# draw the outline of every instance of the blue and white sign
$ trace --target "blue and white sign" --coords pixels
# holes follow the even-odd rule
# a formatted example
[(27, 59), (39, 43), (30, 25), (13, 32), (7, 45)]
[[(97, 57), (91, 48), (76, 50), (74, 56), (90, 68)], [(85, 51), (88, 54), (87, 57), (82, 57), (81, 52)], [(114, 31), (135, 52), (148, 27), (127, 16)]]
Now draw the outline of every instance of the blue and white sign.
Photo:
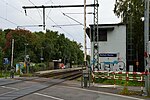
[(99, 56), (102, 57), (117, 57), (117, 54), (115, 53), (100, 53)]
[(10, 63), (9, 62), (8, 58), (4, 58), (3, 61), (4, 66), (5, 65)]

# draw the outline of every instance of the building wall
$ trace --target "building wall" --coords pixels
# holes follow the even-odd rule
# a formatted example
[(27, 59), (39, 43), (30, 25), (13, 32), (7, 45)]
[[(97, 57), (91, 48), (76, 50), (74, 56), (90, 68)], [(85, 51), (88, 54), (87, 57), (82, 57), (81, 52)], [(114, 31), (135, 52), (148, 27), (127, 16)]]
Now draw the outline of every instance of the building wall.
[[(99, 54), (104, 54), (105, 52), (106, 56), (104, 57), (99, 57), (100, 66), (99, 67), (100, 70), (104, 70), (115, 71), (125, 71), (126, 68), (125, 68), (122, 70), (122, 68), (121, 68), (124, 64), (126, 67), (126, 25), (113, 25), (109, 27), (114, 27), (114, 30), (107, 30), (107, 41), (99, 41), (98, 45), (99, 47)], [(118, 56), (114, 57), (108, 57), (108, 55), (112, 55), (115, 54)], [(102, 28), (106, 27), (104, 26), (98, 26)], [(93, 46), (93, 41), (92, 43), (92, 48)], [(92, 53), (92, 57), (93, 59), (93, 55)], [(121, 67), (119, 68), (120, 65)], [(117, 62), (118, 60), (118, 64)], [(92, 51), (93, 53), (93, 50)]]

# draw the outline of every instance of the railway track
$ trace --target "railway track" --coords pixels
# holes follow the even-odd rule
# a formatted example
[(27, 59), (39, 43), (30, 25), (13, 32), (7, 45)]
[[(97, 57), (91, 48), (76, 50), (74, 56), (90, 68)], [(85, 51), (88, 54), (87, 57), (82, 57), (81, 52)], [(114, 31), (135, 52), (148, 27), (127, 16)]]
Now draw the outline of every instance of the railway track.
[(49, 76), (45, 75), (47, 76), (43, 76), (41, 77), (45, 77), (47, 78), (43, 78), (41, 79), (40, 77), (26, 78), (17, 78), (13, 79), (16, 81), (9, 82), (5, 82), (2, 84), (0, 84), (0, 86), (1, 86), (5, 87), (3, 86), (13, 85), (17, 85), (19, 83), (23, 83), (27, 81), (35, 82), (37, 83), (28, 87), (24, 87), (20, 89), (14, 90), (10, 92), (7, 92), (3, 94), (0, 94), (0, 100), (15, 100), (30, 94), (35, 93), (37, 92), (53, 86), (56, 85), (60, 84), (68, 80), (72, 80), (77, 78), (81, 76), (82, 75), (82, 71), (80, 70), (77, 71), (73, 71), (65, 72), (56, 73)]

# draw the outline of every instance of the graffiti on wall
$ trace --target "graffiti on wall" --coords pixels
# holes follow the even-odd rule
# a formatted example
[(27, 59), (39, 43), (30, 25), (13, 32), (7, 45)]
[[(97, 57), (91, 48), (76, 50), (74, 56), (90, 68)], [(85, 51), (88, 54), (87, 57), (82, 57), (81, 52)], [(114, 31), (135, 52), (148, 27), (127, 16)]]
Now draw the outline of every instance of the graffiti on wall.
[(98, 70), (109, 71), (125, 71), (126, 70), (125, 63), (124, 61), (118, 61), (116, 60), (114, 61), (110, 62), (112, 61), (107, 61), (101, 62), (98, 64), (99, 65), (95, 67), (94, 70)]

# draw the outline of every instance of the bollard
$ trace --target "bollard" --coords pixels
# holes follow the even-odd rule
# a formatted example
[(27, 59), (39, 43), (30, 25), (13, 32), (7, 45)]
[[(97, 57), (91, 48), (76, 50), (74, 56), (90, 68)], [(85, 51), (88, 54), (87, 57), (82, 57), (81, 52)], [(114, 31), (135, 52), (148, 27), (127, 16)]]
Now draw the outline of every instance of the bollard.
[(84, 72), (83, 75), (84, 86), (85, 88), (89, 85), (86, 84), (88, 84), (89, 74), (86, 72)]

